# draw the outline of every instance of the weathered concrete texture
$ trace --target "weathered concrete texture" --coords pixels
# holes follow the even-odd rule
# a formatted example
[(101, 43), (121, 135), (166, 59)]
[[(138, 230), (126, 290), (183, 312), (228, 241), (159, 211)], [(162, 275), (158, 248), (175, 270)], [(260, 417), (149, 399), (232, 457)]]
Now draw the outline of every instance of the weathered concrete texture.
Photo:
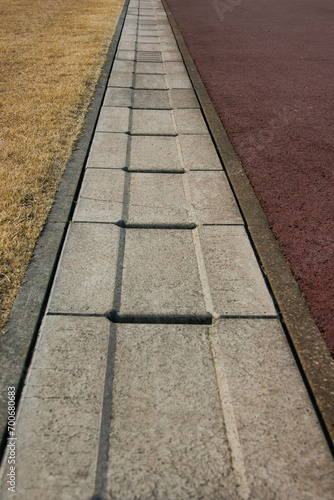
[(211, 139), (209, 135), (181, 135), (179, 138), (185, 168), (189, 170), (222, 170), (222, 166)]
[(159, 109), (171, 109), (171, 104), (169, 100), (168, 90), (135, 90), (134, 93), (134, 102), (133, 104), (134, 108)]
[(133, 50), (118, 50), (116, 57), (117, 60), (125, 60), (134, 61), (136, 56), (136, 52)]
[(176, 139), (175, 137), (137, 136), (133, 136), (131, 139), (130, 157), (129, 170), (177, 171), (181, 172), (184, 170), (179, 156)]
[(175, 224), (190, 223), (189, 218), (183, 184), (183, 175), (177, 174), (170, 174), (132, 173), (130, 179), (130, 200), (128, 222), (138, 224)]
[(113, 66), (113, 71), (124, 72), (130, 72), (130, 73), (134, 71), (134, 65), (135, 67), (134, 61), (127, 61), (119, 60), (115, 60)]
[(127, 88), (109, 87), (106, 92), (104, 103), (104, 106), (123, 107), (130, 107), (132, 103), (132, 92), (131, 88)]
[(136, 69), (136, 73), (147, 74), (154, 74), (156, 75), (161, 74), (165, 74), (165, 69), (163, 64), (161, 63), (153, 63), (141, 62), (137, 62)]
[(236, 319), (225, 319), (217, 322), (212, 330), (213, 348), (217, 372), (217, 378), (224, 410), (224, 400), (230, 397), (242, 452), (250, 498), (309, 499), (332, 499), (334, 490), (334, 463), (322, 431), (281, 326), (278, 320)]
[(199, 108), (199, 104), (195, 95), (194, 91), (191, 89), (178, 89), (172, 88), (169, 93), (172, 107), (175, 108)]
[(101, 169), (87, 169), (84, 178), (81, 188), (79, 197), (73, 219), (76, 222), (117, 222), (122, 218), (123, 206), (123, 196), (125, 176), (125, 172), (121, 170)]
[(206, 327), (197, 326), (153, 325), (118, 325), (113, 398), (113, 416), (110, 436), (107, 499), (142, 498), (148, 499), (159, 498), (183, 499), (187, 498), (234, 499), (239, 498), (235, 491), (236, 482), (231, 465), (229, 446), (225, 434)]
[(127, 229), (126, 236), (122, 291), (120, 313), (124, 315), (171, 315), (180, 316), (202, 314), (206, 313), (192, 237), (192, 230), (144, 229)]
[(128, 135), (124, 134), (113, 134), (96, 132), (93, 141), (87, 163), (87, 168), (124, 168), (126, 165), (126, 160), (128, 139)]
[(129, 125), (130, 109), (126, 108), (116, 107), (103, 107), (101, 111), (99, 119), (97, 125), (97, 132), (114, 132), (118, 133), (123, 132), (129, 132)]
[(168, 88), (192, 89), (192, 86), (189, 77), (185, 74), (173, 73), (171, 73), (167, 75), (167, 84)]
[(273, 303), (266, 286), (246, 233), (243, 226), (204, 226), (199, 228), (200, 239), (214, 308), (216, 313), (223, 315), (275, 315), (276, 313)]
[(186, 173), (189, 185), (192, 205), (196, 214), (196, 221), (202, 224), (243, 224), (243, 221), (232, 193), (228, 182), (224, 172), (206, 171), (202, 172), (196, 171)]
[(196, 109), (195, 110), (189, 109), (175, 109), (174, 114), (176, 123), (176, 127), (179, 134), (208, 134), (208, 130), (202, 115), (201, 111)]
[(88, 223), (73, 223), (70, 227), (56, 275), (54, 286), (52, 290), (48, 311), (58, 313), (103, 314), (112, 307), (114, 291), (119, 237), (120, 230), (117, 226), (111, 225)]
[[(16, 462), (17, 478), (15, 498), (30, 500), (46, 498), (53, 500), (70, 498), (79, 500), (91, 498), (94, 493), (95, 478), (104, 388), (104, 383), (110, 324), (105, 318), (60, 317), (45, 317), (32, 363), (32, 367), (23, 394), (17, 421), (17, 435)], [(1, 499), (13, 498), (13, 493), (7, 491), (7, 485), (2, 481)]]
[(131, 133), (134, 134), (145, 135), (149, 134), (160, 135), (176, 135), (176, 132), (174, 128), (172, 116), (172, 112), (168, 110), (150, 110), (134, 109), (133, 111)]
[(156, 75), (152, 74), (149, 75), (145, 74), (139, 74), (137, 73), (135, 77), (135, 88), (140, 89), (167, 89), (165, 78), (165, 76), (160, 74)]

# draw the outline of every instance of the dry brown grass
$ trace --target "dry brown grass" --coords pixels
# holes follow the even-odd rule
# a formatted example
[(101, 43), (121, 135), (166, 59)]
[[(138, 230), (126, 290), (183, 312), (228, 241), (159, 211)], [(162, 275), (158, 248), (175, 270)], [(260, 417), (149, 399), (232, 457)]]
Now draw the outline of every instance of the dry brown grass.
[(0, 330), (2, 332), (38, 236), (45, 220), (62, 173), (71, 152), (73, 144), (79, 132), (119, 16), (124, 0), (0, 0), (0, 226)]

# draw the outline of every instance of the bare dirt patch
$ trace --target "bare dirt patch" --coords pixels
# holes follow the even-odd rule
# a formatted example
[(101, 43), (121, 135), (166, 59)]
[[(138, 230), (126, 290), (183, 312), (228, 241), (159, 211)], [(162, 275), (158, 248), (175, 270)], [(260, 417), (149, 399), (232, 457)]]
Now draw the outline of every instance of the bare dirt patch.
[(0, 215), (0, 329), (2, 333), (38, 236), (43, 226), (64, 168), (71, 153), (74, 142), (80, 132), (83, 120), (115, 29), (124, 0), (10, 0), (0, 0)]

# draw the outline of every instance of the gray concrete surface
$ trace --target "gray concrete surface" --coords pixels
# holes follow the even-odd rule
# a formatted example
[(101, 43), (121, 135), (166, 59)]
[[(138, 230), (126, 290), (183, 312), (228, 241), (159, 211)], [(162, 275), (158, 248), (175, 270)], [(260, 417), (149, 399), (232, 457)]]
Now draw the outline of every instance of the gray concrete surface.
[[(112, 74), (90, 152), (78, 202), (64, 247), (17, 414), (16, 497), (24, 500), (57, 499), (245, 499), (332, 499), (334, 495), (334, 470), (332, 456), (287, 341), (237, 207), (189, 81), (160, 0), (131, 0)], [(0, 498), (12, 498), (6, 482), (9, 464), (6, 455), (1, 468)]]

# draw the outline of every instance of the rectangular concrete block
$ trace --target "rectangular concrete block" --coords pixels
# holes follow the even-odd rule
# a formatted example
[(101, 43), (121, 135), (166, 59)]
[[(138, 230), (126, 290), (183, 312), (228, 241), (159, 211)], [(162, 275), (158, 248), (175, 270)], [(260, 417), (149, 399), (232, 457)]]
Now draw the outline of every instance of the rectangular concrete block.
[(214, 310), (218, 315), (276, 315), (275, 309), (247, 235), (243, 226), (201, 226), (199, 230), (200, 238)]
[(137, 50), (140, 51), (161, 51), (161, 47), (160, 43), (144, 43), (138, 42), (137, 46)]
[(118, 50), (136, 50), (136, 40), (127, 41), (123, 40), (120, 40), (118, 47)]
[(194, 109), (199, 108), (199, 104), (195, 94), (192, 89), (176, 89), (174, 88), (169, 91), (169, 93), (172, 107), (177, 108), (185, 109), (186, 108)]
[(226, 407), (232, 407), (245, 470), (244, 485), (248, 498), (331, 499), (334, 491), (334, 465), (328, 446), (281, 326), (278, 320), (258, 319), (226, 319), (217, 322), (213, 328), (213, 352), (221, 398)]
[(130, 109), (128, 108), (114, 107), (102, 107), (100, 115), (96, 128), (97, 132), (117, 132), (115, 133), (128, 132), (129, 130), (129, 125)]
[(179, 74), (187, 76), (188, 75), (184, 65), (183, 61), (171, 62), (173, 61), (166, 61), (164, 64), (165, 69), (167, 74)]
[[(33, 359), (29, 378), (23, 393), (17, 419), (18, 445), (16, 449), (16, 468), (17, 472), (16, 493), (23, 499), (45, 498), (47, 489), (47, 498), (66, 498), (67, 493), (76, 499), (91, 498), (94, 492), (100, 428), (104, 389), (104, 383), (110, 324), (105, 318), (61, 317), (45, 317)], [(1, 499), (11, 499), (14, 493), (8, 492), (6, 482), (1, 480)], [(99, 362), (92, 362), (92, 352), (97, 358)]]
[(170, 41), (161, 42), (161, 48), (162, 52), (169, 51), (178, 51), (178, 46), (176, 42), (172, 40), (168, 40)]
[(120, 60), (115, 60), (113, 64), (112, 71), (123, 72), (127, 72), (132, 73), (134, 70), (134, 61)]
[(127, 316), (171, 316), (175, 317), (206, 315), (205, 306), (191, 230), (151, 229), (126, 229), (126, 237), (120, 314)]
[(116, 270), (120, 229), (116, 226), (110, 224), (78, 223), (73, 223), (70, 227), (65, 243), (64, 249), (58, 267), (47, 311), (52, 313), (103, 314), (112, 308), (114, 294)]
[(183, 74), (173, 73), (169, 73), (167, 76), (167, 84), (168, 88), (192, 89), (192, 85), (188, 76)]
[(113, 415), (110, 436), (107, 496), (114, 499), (135, 498), (206, 499), (223, 498), (237, 500), (235, 489), (236, 480), (233, 473), (229, 448), (225, 434), (209, 344), (205, 327), (178, 325), (118, 325), (113, 397)]
[(135, 88), (140, 89), (167, 89), (165, 77), (165, 75), (159, 74), (155, 75), (151, 74), (140, 74), (136, 73), (135, 80)]
[(130, 198), (128, 222), (136, 224), (182, 224), (190, 222), (187, 209), (187, 205), (183, 185), (183, 175), (177, 174), (168, 174), (132, 173), (130, 179)]
[(165, 70), (164, 65), (163, 63), (145, 62), (137, 62), (136, 69), (136, 73), (149, 74), (165, 74)]
[(164, 51), (163, 54), (163, 58), (164, 62), (174, 62), (178, 61), (182, 62), (182, 58), (180, 52), (178, 51)]
[(118, 107), (130, 107), (132, 104), (132, 90), (129, 88), (124, 88), (108, 87), (106, 93), (104, 101), (103, 106)]
[(134, 95), (133, 108), (156, 109), (171, 109), (171, 106), (169, 98), (168, 91), (166, 90), (135, 90)]
[(131, 136), (131, 142), (130, 155), (129, 170), (154, 171), (171, 171), (184, 172), (178, 151), (176, 139), (175, 137), (141, 136)]
[(208, 130), (201, 112), (199, 109), (175, 109), (174, 114), (176, 122), (176, 127), (179, 134), (208, 134)]
[(243, 224), (243, 220), (240, 213), (234, 197), (224, 172), (206, 171), (204, 172), (196, 171), (186, 173), (188, 181), (191, 195), (191, 202), (196, 214), (196, 220), (201, 224)]
[(108, 82), (108, 86), (113, 87), (126, 87), (124, 88), (132, 87), (133, 83), (133, 73), (132, 73), (128, 71), (121, 71), (113, 70), (110, 77)]
[(135, 42), (137, 41), (137, 37), (136, 34), (122, 34), (121, 39), (121, 41), (130, 42)]
[(125, 134), (95, 132), (87, 163), (87, 168), (109, 168), (114, 169), (124, 168), (126, 164), (127, 147), (129, 136)]
[(146, 27), (139, 26), (138, 29), (138, 36), (154, 36), (159, 37), (159, 33), (158, 29), (154, 26), (144, 26)]
[[(150, 44), (154, 43), (155, 44), (159, 44), (160, 42), (160, 38), (157, 36), (147, 36), (139, 35), (138, 38), (138, 42), (139, 44), (143, 44), (147, 43)], [(139, 50), (141, 50), (140, 48)]]
[(131, 133), (134, 134), (146, 135), (150, 134), (159, 135), (175, 135), (176, 133), (174, 127), (172, 116), (172, 112), (167, 110), (140, 110), (137, 109), (133, 110), (132, 121)]
[(191, 170), (221, 170), (222, 166), (219, 158), (217, 154), (211, 138), (209, 135), (181, 135), (179, 138), (180, 145), (185, 168)]
[(135, 50), (118, 50), (116, 54), (116, 59), (119, 60), (127, 60), (134, 61), (136, 57), (136, 53)]
[(122, 219), (123, 207), (123, 196), (125, 177), (125, 172), (121, 170), (103, 169), (87, 169), (85, 173), (73, 219), (76, 222), (111, 222), (115, 223)]

